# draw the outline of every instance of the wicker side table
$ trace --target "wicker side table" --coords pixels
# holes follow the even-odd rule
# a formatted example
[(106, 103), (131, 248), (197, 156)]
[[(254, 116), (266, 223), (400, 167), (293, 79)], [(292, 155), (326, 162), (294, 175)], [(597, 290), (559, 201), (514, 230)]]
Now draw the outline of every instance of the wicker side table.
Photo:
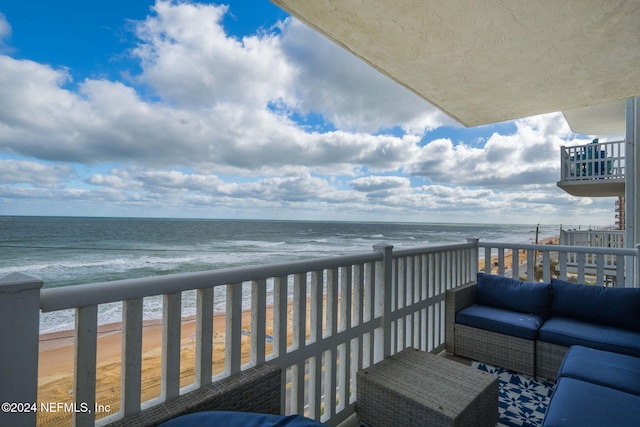
[(498, 377), (433, 354), (413, 349), (407, 349), (357, 374), (357, 389), (356, 412), (362, 422), (374, 427), (419, 426), (446, 426), (495, 427), (498, 421)]

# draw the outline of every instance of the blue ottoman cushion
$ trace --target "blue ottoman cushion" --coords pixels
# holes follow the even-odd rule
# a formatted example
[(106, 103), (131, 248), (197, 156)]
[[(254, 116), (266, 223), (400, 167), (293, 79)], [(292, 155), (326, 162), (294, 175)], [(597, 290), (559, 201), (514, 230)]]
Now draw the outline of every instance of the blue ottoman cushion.
[(553, 317), (550, 319), (546, 320), (539, 330), (539, 340), (567, 347), (575, 345), (579, 345), (633, 356), (640, 357), (640, 334), (639, 332), (586, 322), (560, 317)]
[(204, 411), (181, 416), (168, 421), (160, 425), (160, 427), (318, 427), (327, 425), (299, 415), (282, 416), (278, 415), (227, 411)]
[(574, 427), (597, 426), (614, 426), (618, 427), (635, 426), (640, 425), (640, 396), (562, 376), (557, 383), (545, 416), (542, 427), (551, 427), (570, 426)]
[(568, 377), (620, 390), (629, 393), (640, 395), (640, 358), (579, 346), (572, 346), (565, 356), (560, 368), (558, 377)]
[(514, 279), (501, 276), (482, 273), (477, 273), (477, 304), (510, 310), (522, 313), (530, 313), (543, 318), (547, 318), (550, 313), (552, 289), (550, 283), (544, 283), (524, 282)]
[(459, 311), (456, 315), (456, 323), (481, 329), (526, 339), (535, 340), (537, 336), (539, 328), (543, 321), (542, 317), (531, 314), (520, 313), (504, 309), (475, 304)]

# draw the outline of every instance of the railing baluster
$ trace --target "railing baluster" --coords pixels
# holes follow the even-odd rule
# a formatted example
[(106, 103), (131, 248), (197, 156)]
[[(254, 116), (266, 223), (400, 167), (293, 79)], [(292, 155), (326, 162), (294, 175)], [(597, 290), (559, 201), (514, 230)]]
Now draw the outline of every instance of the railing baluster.
[(162, 366), (161, 371), (162, 384), (161, 399), (166, 400), (179, 396), (180, 387), (180, 349), (181, 345), (180, 341), (181, 337), (181, 293), (173, 293), (163, 295), (163, 319)]
[(340, 304), (339, 323), (337, 331), (340, 332), (351, 329), (352, 322), (353, 290), (353, 281), (352, 266), (345, 266), (340, 269)]
[(492, 267), (492, 263), (491, 248), (487, 246), (486, 248), (485, 246), (484, 265), (484, 269), (483, 269), (485, 273), (491, 273)]
[(560, 279), (565, 280), (567, 279), (567, 265), (568, 253), (566, 252), (559, 252), (558, 254), (559, 268), (559, 273)]
[(195, 333), (196, 337), (195, 374), (195, 380), (197, 385), (201, 387), (211, 383), (212, 379), (212, 367), (213, 355), (212, 351), (213, 341), (213, 288), (204, 288), (198, 290), (197, 295), (196, 329)]
[(626, 260), (626, 256), (618, 256), (616, 263), (616, 282), (615, 287), (626, 287), (627, 283), (624, 272), (625, 272)]
[(324, 379), (323, 383), (324, 385), (324, 415), (321, 419), (321, 421), (325, 421), (333, 415), (335, 411), (335, 405), (337, 396), (336, 393), (336, 370), (337, 351), (334, 345), (332, 349), (325, 352), (325, 364), (323, 367)]
[(314, 343), (318, 341), (323, 337), (324, 325), (323, 315), (324, 297), (324, 271), (314, 271), (309, 274), (308, 292), (309, 304), (309, 312), (308, 316), (309, 320), (309, 334), (308, 343)]
[(327, 286), (327, 310), (326, 308), (327, 316), (327, 336), (332, 336), (337, 333), (338, 321), (339, 300), (338, 287), (338, 268), (335, 268), (327, 270), (327, 277), (328, 281)]
[[(313, 406), (315, 409), (314, 418), (321, 418), (320, 414), (322, 406), (322, 379), (324, 358), (325, 354), (321, 352), (314, 357), (309, 359), (309, 402), (314, 402)], [(325, 389), (326, 391), (326, 384)]]
[(76, 339), (75, 374), (74, 381), (74, 403), (79, 406), (84, 405), (91, 410), (88, 411), (73, 411), (73, 421), (74, 425), (93, 425), (95, 421), (96, 387), (96, 362), (97, 340), (97, 305), (92, 306), (80, 307), (76, 309), (76, 329), (75, 333)]
[(242, 282), (227, 285), (226, 302), (226, 323), (225, 346), (225, 373), (229, 375), (240, 372), (241, 368), (242, 332)]
[(531, 250), (527, 250), (527, 280), (531, 282), (535, 282), (535, 265), (537, 261), (536, 262), (535, 255), (535, 251)]
[(251, 342), (250, 357), (251, 365), (254, 366), (265, 362), (265, 350), (266, 334), (265, 330), (266, 324), (266, 279), (260, 280), (252, 281), (252, 299), (251, 322)]
[(546, 252), (543, 252), (543, 281), (548, 282), (546, 283), (550, 282), (551, 278), (550, 273), (550, 254), (548, 251), (544, 251)]
[(596, 266), (596, 283), (604, 283), (604, 255), (600, 254), (596, 254), (596, 258), (595, 262)]
[(280, 357), (286, 354), (288, 345), (287, 340), (288, 336), (287, 332), (288, 328), (288, 296), (288, 276), (282, 276), (275, 279), (274, 288), (274, 331), (273, 339), (274, 357)]
[(139, 412), (141, 403), (141, 387), (142, 353), (143, 311), (143, 298), (123, 302), (123, 318), (121, 376), (121, 409), (125, 417)]
[(585, 279), (585, 265), (586, 261), (585, 259), (586, 257), (584, 253), (577, 253), (576, 255), (577, 267), (577, 278), (580, 283), (584, 283)]

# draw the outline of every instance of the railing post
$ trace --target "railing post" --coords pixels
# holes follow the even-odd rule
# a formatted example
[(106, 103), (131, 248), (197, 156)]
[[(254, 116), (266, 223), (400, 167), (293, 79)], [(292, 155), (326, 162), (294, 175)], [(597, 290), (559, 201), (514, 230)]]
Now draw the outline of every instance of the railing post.
[[(376, 292), (375, 312), (382, 312), (383, 324), (383, 330), (382, 359), (391, 356), (391, 350), (392, 346), (391, 339), (391, 326), (392, 282), (392, 278), (393, 246), (385, 243), (381, 243), (373, 246), (374, 250), (384, 255), (381, 274), (382, 282), (382, 292)], [(380, 346), (376, 343), (376, 354), (375, 356), (376, 362), (379, 358)]]
[(561, 157), (561, 181), (563, 181), (567, 180), (570, 175), (567, 171), (570, 166), (569, 167), (568, 155), (565, 146), (561, 146), (561, 151), (560, 149)]
[[(3, 406), (0, 412), (0, 426), (34, 426), (36, 422), (38, 375), (39, 325), (40, 293), (43, 283), (39, 277), (20, 273), (10, 273), (0, 277), (0, 336), (0, 342), (3, 346), (0, 356), (0, 401)], [(15, 403), (23, 406), (5, 407), (7, 403)], [(28, 409), (24, 408), (24, 404), (32, 405)]]
[[(470, 270), (472, 280), (476, 280), (475, 279), (479, 270), (478, 257), (479, 259), (478, 246), (479, 238), (475, 237), (465, 239), (467, 242), (473, 245), (471, 252), (471, 272)], [(485, 260), (485, 263), (490, 261)]]

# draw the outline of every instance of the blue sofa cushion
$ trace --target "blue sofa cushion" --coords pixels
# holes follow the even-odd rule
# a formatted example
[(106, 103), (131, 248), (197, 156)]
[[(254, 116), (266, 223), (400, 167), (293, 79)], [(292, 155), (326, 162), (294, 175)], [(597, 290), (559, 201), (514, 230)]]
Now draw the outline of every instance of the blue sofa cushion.
[(551, 295), (551, 287), (549, 283), (542, 283), (524, 282), (514, 279), (496, 275), (492, 275), (484, 273), (477, 273), (477, 300), (478, 304), (510, 310), (522, 313), (530, 313), (544, 318), (548, 318), (550, 313)]
[(552, 279), (551, 283), (553, 291), (553, 295), (551, 307), (553, 316), (562, 316), (595, 323), (629, 329), (640, 332), (640, 288), (608, 288), (600, 286), (593, 286), (572, 283), (557, 279)]
[(640, 396), (640, 358), (581, 346), (572, 346), (566, 354), (559, 371), (559, 377), (568, 377), (615, 389)]
[(562, 376), (557, 383), (542, 424), (543, 427), (578, 426), (614, 426), (619, 427), (638, 426), (640, 418), (640, 396)]
[(520, 313), (504, 309), (476, 304), (465, 308), (459, 311), (456, 315), (456, 323), (481, 329), (530, 340), (535, 340), (538, 334), (538, 330), (544, 319), (542, 317), (530, 314)]
[(553, 317), (550, 319), (546, 320), (539, 330), (539, 340), (568, 347), (575, 345), (579, 345), (592, 348), (640, 357), (640, 333), (626, 329), (616, 328), (615, 327), (580, 321), (579, 320), (560, 317)]
[(299, 415), (292, 415), (286, 416), (267, 414), (252, 413), (225, 411), (203, 411), (181, 416), (168, 421), (160, 425), (160, 427), (191, 427), (195, 426), (202, 427), (306, 427), (318, 427), (327, 425)]

